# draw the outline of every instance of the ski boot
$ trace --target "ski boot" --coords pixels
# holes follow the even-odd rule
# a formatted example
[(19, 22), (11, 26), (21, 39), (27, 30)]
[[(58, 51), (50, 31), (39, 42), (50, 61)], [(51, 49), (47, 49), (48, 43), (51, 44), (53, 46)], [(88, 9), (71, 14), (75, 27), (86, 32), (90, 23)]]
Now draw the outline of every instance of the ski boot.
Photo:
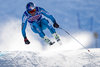
[(60, 38), (57, 33), (54, 33), (53, 35), (57, 42), (61, 41), (60, 40)]
[(62, 45), (62, 43), (58, 34), (56, 33), (53, 34), (53, 35), (57, 42), (61, 45)]
[(44, 37), (43, 39), (46, 40), (44, 41), (50, 45), (52, 45), (56, 42), (51, 42), (49, 38), (45, 36)]

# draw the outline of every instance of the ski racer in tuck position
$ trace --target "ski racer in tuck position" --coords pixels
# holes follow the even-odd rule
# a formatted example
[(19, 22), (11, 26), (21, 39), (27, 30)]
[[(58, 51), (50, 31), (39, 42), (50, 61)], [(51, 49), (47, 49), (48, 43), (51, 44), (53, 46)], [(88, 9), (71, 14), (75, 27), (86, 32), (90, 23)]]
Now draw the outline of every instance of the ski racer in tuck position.
[[(55, 28), (59, 28), (59, 26), (56, 21), (54, 17), (51, 15), (44, 9), (40, 7), (34, 6), (36, 5), (32, 2), (29, 2), (26, 6), (26, 11), (24, 13), (22, 17), (22, 36), (23, 34), (25, 44), (30, 44), (30, 42), (27, 37), (26, 34), (25, 30), (27, 25), (27, 22), (31, 23), (30, 24), (30, 26), (33, 32), (39, 34), (40, 37), (44, 39), (44, 41), (50, 45), (52, 45), (56, 42), (53, 42), (47, 37), (43, 31), (44, 29), (48, 28), (51, 33), (57, 41), (58, 43), (60, 40), (59, 35), (58, 35), (53, 27), (54, 25)], [(43, 15), (48, 18), (53, 22), (53, 26), (51, 25), (47, 19), (42, 17)]]

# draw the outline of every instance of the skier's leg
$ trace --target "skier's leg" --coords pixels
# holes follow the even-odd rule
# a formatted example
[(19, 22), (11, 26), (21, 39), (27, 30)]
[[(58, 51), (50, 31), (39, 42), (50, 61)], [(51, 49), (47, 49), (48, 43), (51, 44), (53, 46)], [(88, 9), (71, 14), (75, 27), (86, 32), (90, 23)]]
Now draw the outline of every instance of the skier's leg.
[(55, 30), (49, 22), (49, 21), (44, 18), (41, 20), (42, 26), (44, 26), (45, 25), (50, 31), (52, 34), (57, 32)]
[(34, 22), (31, 26), (31, 28), (34, 33), (38, 33), (41, 38), (43, 38), (45, 35), (38, 24), (39, 23)]
[(43, 31), (41, 28), (38, 24), (39, 23), (34, 22), (32, 28), (31, 26), (32, 31), (39, 34), (41, 38), (43, 38), (45, 42), (51, 45), (55, 42), (51, 42), (49, 38), (45, 36), (44, 32)]
[(47, 26), (47, 27), (50, 31), (54, 37), (57, 41), (57, 42), (60, 41), (60, 37), (59, 36), (56, 32), (55, 30), (49, 22), (49, 21), (44, 18), (44, 20), (43, 18), (41, 22), (45, 25)]

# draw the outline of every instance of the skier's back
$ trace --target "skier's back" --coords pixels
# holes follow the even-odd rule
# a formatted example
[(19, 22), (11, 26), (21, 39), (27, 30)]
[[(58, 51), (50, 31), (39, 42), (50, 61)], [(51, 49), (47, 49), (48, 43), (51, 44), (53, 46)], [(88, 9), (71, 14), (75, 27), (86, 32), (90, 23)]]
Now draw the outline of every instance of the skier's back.
[(46, 10), (40, 7), (35, 6), (32, 2), (29, 2), (26, 6), (26, 10), (23, 15), (22, 20), (22, 34), (24, 38), (25, 44), (29, 44), (30, 43), (28, 39), (27, 38), (25, 30), (27, 25), (27, 20), (30, 24), (30, 26), (33, 32), (39, 34), (39, 36), (45, 40), (45, 42), (46, 42), (51, 45), (55, 42), (51, 42), (49, 38), (47, 37), (43, 31), (45, 28), (48, 28), (53, 36), (54, 36), (57, 41), (60, 41), (60, 39), (55, 30), (46, 18), (43, 18), (42, 15), (43, 15), (48, 18), (53, 22), (53, 26), (56, 28), (59, 28), (59, 26), (56, 22), (56, 21), (53, 16), (49, 14)]

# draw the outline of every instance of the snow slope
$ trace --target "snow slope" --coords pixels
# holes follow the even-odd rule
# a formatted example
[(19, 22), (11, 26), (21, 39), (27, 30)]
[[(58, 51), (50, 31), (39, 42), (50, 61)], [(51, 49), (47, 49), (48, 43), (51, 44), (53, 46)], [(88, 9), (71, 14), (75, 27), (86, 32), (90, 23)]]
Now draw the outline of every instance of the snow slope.
[(9, 52), (5, 51), (7, 52), (4, 51), (0, 52), (0, 54), (2, 54), (0, 57), (0, 67), (100, 67), (100, 49), (90, 49), (91, 52), (90, 53), (85, 50), (81, 50), (67, 51), (58, 51), (60, 52), (56, 51), (45, 51), (40, 53), (36, 53), (29, 51), (15, 51)]

